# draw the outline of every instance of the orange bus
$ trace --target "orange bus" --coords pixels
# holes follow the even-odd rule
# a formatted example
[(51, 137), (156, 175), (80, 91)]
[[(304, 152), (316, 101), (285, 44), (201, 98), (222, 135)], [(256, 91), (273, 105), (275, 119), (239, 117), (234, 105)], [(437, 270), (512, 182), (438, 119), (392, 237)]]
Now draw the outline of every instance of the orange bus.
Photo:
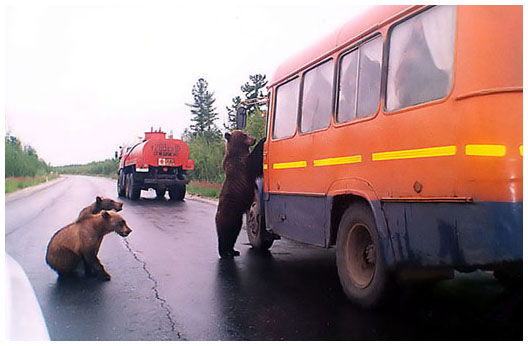
[(263, 157), (263, 180), (258, 182), (258, 197), (247, 215), (248, 234), (253, 247), (268, 249), (279, 236), (324, 247), (335, 247), (338, 272), (344, 291), (349, 298), (365, 306), (377, 304), (384, 297), (396, 274), (416, 271), (451, 274), (455, 271), (494, 270), (496, 277), (513, 277), (522, 269), (523, 148), (522, 115), (523, 6), (382, 6), (373, 8), (279, 66), (268, 88), (268, 125)]

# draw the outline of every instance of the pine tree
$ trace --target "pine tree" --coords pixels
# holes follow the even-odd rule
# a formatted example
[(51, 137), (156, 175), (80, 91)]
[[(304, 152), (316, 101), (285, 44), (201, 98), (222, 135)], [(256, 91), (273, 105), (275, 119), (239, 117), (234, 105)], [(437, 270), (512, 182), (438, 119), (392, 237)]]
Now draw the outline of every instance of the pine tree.
[[(266, 79), (266, 75), (258, 74), (249, 76), (250, 82), (245, 83), (241, 88), (242, 92), (244, 92), (246, 99), (251, 99), (261, 97), (265, 96), (264, 95), (261, 89), (262, 89), (266, 86), (268, 82)], [(251, 105), (247, 107), (248, 113), (252, 113), (258, 110), (260, 111), (261, 109), (259, 105)]]
[(218, 137), (222, 134), (215, 123), (218, 118), (218, 114), (214, 105), (215, 100), (214, 93), (207, 90), (208, 84), (206, 80), (200, 77), (192, 89), (192, 93), (194, 101), (192, 104), (185, 104), (191, 108), (191, 113), (195, 116), (190, 120), (194, 123), (189, 127), (193, 136), (204, 136), (208, 138)]

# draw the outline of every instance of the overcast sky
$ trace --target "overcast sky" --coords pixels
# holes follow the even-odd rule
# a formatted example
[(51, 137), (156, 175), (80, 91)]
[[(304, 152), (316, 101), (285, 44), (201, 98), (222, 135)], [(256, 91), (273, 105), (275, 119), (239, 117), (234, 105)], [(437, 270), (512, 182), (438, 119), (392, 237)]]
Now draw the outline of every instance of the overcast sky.
[(6, 8), (6, 67), (5, 130), (36, 149), (39, 156), (52, 165), (83, 163), (111, 158), (120, 145), (134, 141), (152, 126), (174, 134), (178, 138), (190, 123), (191, 113), (185, 103), (192, 103), (191, 88), (200, 77), (206, 79), (215, 95), (220, 128), (225, 120), (226, 106), (230, 106), (232, 98), (242, 94), (239, 87), (249, 80), (249, 74), (266, 74), (269, 81), (280, 62), (335, 29), (366, 8), (338, 0), (304, 1), (260, 1), (261, 6), (251, 1), (64, 1), (48, 1), (39, 2), (11, 1)]

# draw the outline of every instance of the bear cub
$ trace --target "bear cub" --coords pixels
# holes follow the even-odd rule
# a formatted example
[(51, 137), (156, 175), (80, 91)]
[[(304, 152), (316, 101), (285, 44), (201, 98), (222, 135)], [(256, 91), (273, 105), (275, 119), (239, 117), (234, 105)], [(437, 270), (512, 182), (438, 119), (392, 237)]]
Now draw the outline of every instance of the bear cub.
[(123, 207), (123, 203), (117, 202), (111, 199), (102, 197), (97, 195), (96, 201), (83, 209), (81, 211), (77, 219), (85, 218), (83, 217), (90, 215), (97, 214), (104, 210), (110, 211), (109, 210), (121, 211)]
[(239, 130), (235, 130), (230, 134), (226, 132), (225, 137), (227, 141), (225, 155), (223, 161), (223, 167), (225, 174), (225, 180), (221, 189), (217, 211), (215, 219), (218, 239), (218, 248), (219, 254), (222, 258), (238, 256), (240, 253), (233, 248), (240, 231), (242, 224), (243, 214), (248, 211), (254, 199), (255, 183), (257, 177), (262, 175), (262, 155), (264, 139), (261, 140), (250, 154), (249, 147), (255, 144), (256, 140), (245, 132)]
[(85, 271), (87, 276), (94, 276), (101, 280), (110, 280), (111, 276), (106, 272), (97, 255), (103, 238), (108, 233), (115, 232), (123, 237), (128, 236), (132, 231), (123, 217), (113, 211), (103, 211), (94, 215), (88, 215), (62, 228), (53, 235), (47, 247), (46, 259), (46, 263), (61, 276), (68, 276), (73, 275), (79, 263), (84, 263)]

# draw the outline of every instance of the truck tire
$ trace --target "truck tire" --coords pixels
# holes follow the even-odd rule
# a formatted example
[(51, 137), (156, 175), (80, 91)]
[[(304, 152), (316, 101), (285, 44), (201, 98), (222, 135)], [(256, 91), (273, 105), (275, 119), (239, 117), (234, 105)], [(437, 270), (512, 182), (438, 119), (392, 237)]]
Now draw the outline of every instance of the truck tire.
[(178, 184), (174, 186), (173, 186), (168, 189), (170, 199), (176, 201), (181, 201), (184, 199), (186, 192), (186, 185), (184, 184)]
[(249, 210), (246, 214), (246, 227), (247, 231), (248, 239), (253, 248), (262, 251), (267, 251), (271, 247), (273, 243), (275, 238), (266, 230), (265, 223), (260, 203), (260, 199), (258, 194), (258, 190), (255, 190), (254, 200)]
[(156, 198), (159, 199), (164, 199), (165, 194), (166, 190), (165, 188), (157, 188), (155, 189), (156, 193)]
[(339, 225), (337, 237), (336, 262), (341, 284), (345, 293), (350, 300), (364, 307), (373, 307), (379, 305), (387, 296), (390, 284), (389, 273), (386, 267), (377, 229), (372, 212), (367, 204), (361, 203), (355, 203), (344, 212)]
[(117, 182), (117, 193), (119, 197), (125, 197), (126, 193), (125, 183), (124, 179), (125, 177), (122, 171), (121, 172), (120, 170), (119, 175)]
[(127, 185), (126, 183), (127, 188), (126, 190), (127, 198), (132, 199), (130, 200), (135, 200), (139, 199), (141, 190), (137, 183), (135, 181), (135, 176), (132, 172), (127, 175)]

